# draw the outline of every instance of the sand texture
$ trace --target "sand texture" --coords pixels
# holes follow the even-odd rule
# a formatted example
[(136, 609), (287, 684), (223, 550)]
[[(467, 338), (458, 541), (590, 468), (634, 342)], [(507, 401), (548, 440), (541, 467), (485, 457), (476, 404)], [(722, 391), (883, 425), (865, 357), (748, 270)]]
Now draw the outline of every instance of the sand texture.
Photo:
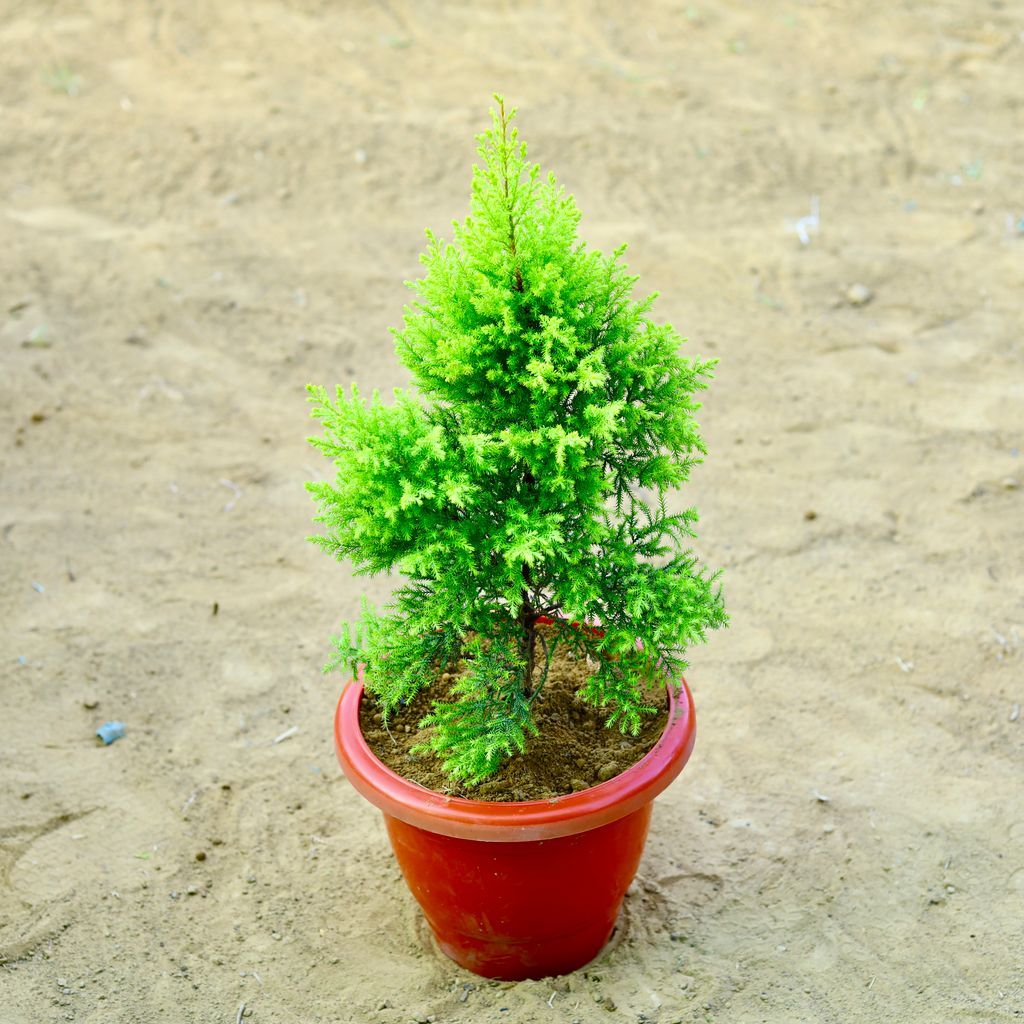
[[(1024, 1020), (1024, 341), (1024, 10), (1018, 0), (897, 4), (236, 2), (7, 3), (0, 2), (0, 754), (0, 1020), (5, 1024), (260, 1024), (866, 1022), (999, 1024)], [(336, 623), (389, 592), (388, 580), (360, 581), (305, 542), (314, 510), (302, 485), (330, 468), (307, 444), (306, 383), (405, 384), (391, 341), (428, 225), (441, 233), (466, 212), (473, 147), (495, 89), (517, 105), (530, 152), (577, 196), (585, 239), (603, 250), (628, 241), (630, 266), (697, 353), (722, 359), (700, 418), (711, 453), (678, 501), (701, 509), (700, 556), (724, 570), (732, 626), (691, 655), (699, 734), (691, 765), (656, 805), (652, 834), (614, 944), (587, 970), (554, 982), (487, 985), (436, 955), (392, 860), (380, 819), (339, 774), (329, 726), (343, 678), (320, 675)], [(93, 730), (107, 719), (126, 722), (126, 738), (102, 748)]]

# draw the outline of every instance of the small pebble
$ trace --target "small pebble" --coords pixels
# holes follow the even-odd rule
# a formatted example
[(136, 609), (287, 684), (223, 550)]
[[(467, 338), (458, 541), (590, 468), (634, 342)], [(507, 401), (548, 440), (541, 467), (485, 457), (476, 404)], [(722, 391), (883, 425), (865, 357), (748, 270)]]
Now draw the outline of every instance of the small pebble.
[(91, 696), (83, 699), (82, 706), (87, 710), (93, 710), (97, 708), (99, 704), (99, 700)]
[(619, 773), (618, 765), (614, 762), (608, 762), (601, 767), (598, 772), (598, 776), (599, 781), (604, 782), (609, 780)]
[(827, 834), (834, 832), (835, 827), (831, 824), (826, 824), (823, 828), (823, 832)]
[(865, 284), (857, 283), (850, 286), (845, 293), (845, 298), (850, 305), (857, 307), (865, 305), (873, 299), (874, 293)]
[(186, 890), (186, 894), (192, 896), (198, 894), (199, 891), (196, 885), (189, 885)]
[(196, 852), (195, 857), (195, 861), (201, 862), (205, 861), (207, 857), (205, 851), (201, 850)]
[(1020, 482), (1016, 477), (1004, 477), (1001, 483), (1002, 487), (1006, 490), (1016, 490), (1020, 488)]

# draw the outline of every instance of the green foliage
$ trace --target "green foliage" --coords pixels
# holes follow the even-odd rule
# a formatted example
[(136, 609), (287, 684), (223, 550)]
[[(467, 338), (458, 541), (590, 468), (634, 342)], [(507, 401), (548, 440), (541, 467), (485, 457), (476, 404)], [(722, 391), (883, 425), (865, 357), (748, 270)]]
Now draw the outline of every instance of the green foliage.
[[(649, 708), (644, 689), (685, 668), (685, 649), (727, 621), (716, 575), (703, 570), (686, 546), (695, 535), (696, 511), (669, 512), (665, 500), (706, 452), (694, 416), (714, 362), (683, 358), (677, 331), (648, 317), (655, 295), (636, 301), (620, 248), (607, 257), (577, 241), (579, 210), (555, 180), (531, 164), (499, 96), (492, 127), (478, 137), (480, 164), (474, 168), (470, 217), (455, 225), (451, 243), (429, 234), (424, 277), (410, 285), (418, 295), (394, 335), (399, 356), (414, 376), (418, 393), (396, 390), (392, 404), (339, 388), (333, 400), (322, 387), (309, 388), (324, 435), (311, 440), (338, 468), (334, 482), (309, 484), (326, 533), (311, 539), (360, 573), (401, 572), (407, 579), (381, 614), (364, 605), (361, 623), (343, 628), (332, 664), (365, 669), (365, 683), (387, 714), (444, 671), (453, 673), (450, 694), (433, 705), (430, 743), (452, 777), (476, 783), (522, 749), (536, 729), (531, 710), (557, 645), (567, 644), (596, 667), (579, 696), (608, 711), (608, 722), (635, 734)], [(601, 635), (571, 627), (572, 621), (601, 623)], [(547, 639), (536, 627), (542, 616), (557, 617)]]

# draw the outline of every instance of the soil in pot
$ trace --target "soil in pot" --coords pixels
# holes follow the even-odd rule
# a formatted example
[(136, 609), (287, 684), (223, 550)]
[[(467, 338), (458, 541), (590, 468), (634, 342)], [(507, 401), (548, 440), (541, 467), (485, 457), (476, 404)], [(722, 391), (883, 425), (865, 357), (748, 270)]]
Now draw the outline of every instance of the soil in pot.
[(659, 711), (646, 717), (637, 737), (622, 734), (617, 727), (606, 728), (604, 715), (575, 696), (591, 671), (564, 646), (556, 651), (545, 686), (537, 699), (535, 717), (540, 735), (528, 738), (527, 752), (510, 760), (498, 773), (476, 787), (456, 784), (443, 772), (440, 759), (430, 753), (411, 754), (411, 748), (426, 741), (429, 733), (418, 725), (430, 711), (433, 700), (446, 698), (451, 679), (442, 676), (420, 691), (415, 700), (393, 712), (385, 729), (379, 709), (372, 700), (363, 700), (359, 721), (365, 739), (376, 756), (398, 774), (429, 789), (470, 799), (493, 801), (522, 801), (552, 798), (586, 789), (616, 776), (636, 763), (654, 746), (667, 724), (667, 703), (664, 692), (650, 695), (649, 703)]

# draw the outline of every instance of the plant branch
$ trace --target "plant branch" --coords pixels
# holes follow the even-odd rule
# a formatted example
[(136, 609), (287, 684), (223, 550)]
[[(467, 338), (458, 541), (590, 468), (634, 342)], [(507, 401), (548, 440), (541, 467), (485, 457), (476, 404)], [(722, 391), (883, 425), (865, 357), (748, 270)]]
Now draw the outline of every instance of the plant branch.
[(546, 683), (549, 674), (551, 663), (558, 640), (557, 635), (549, 647), (546, 639), (542, 633), (538, 633), (537, 636), (543, 646), (545, 659), (545, 666), (540, 681), (528, 696), (528, 702), (531, 707)]

